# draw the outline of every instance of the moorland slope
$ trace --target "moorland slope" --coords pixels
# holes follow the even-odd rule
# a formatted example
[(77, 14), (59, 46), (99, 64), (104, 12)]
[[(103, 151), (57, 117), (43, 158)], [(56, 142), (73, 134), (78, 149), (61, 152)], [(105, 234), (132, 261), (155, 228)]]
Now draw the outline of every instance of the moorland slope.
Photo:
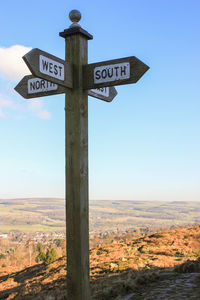
[[(163, 231), (157, 233), (128, 240), (124, 235), (117, 241), (113, 240), (111, 243), (90, 249), (91, 270), (90, 271), (92, 298), (97, 300), (120, 299), (124, 295), (134, 293), (134, 299), (164, 299), (159, 294), (159, 288), (163, 284), (166, 288), (172, 281), (180, 283), (178, 288), (193, 293), (190, 295), (186, 294), (186, 298), (182, 297), (181, 299), (200, 299), (200, 289), (199, 285), (200, 279), (200, 226), (196, 226)], [(0, 299), (33, 300), (62, 300), (67, 299), (66, 294), (67, 289), (66, 284), (66, 258), (62, 257), (51, 264), (38, 264), (20, 271), (13, 272), (8, 274), (5, 268), (0, 268)], [(184, 274), (192, 278), (196, 274), (192, 289), (188, 289), (188, 280), (182, 280)], [(156, 294), (149, 298), (150, 291), (156, 290)], [(176, 296), (171, 295), (171, 299), (177, 299)], [(173, 284), (175, 292), (177, 287)]]

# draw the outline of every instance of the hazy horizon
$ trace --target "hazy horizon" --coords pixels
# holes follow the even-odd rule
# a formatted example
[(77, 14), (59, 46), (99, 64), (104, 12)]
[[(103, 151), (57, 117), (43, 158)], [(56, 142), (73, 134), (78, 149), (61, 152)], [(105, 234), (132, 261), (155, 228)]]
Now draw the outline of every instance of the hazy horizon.
[[(89, 199), (89, 203), (91, 201), (124, 201), (147, 202), (200, 202), (200, 200), (160, 200), (156, 199), (152, 200), (144, 200), (146, 199), (141, 200), (135, 199), (129, 200), (131, 199)], [(65, 198), (61, 197), (16, 197), (12, 198), (0, 198), (0, 202), (2, 200), (14, 200), (31, 199), (52, 199), (65, 200)]]

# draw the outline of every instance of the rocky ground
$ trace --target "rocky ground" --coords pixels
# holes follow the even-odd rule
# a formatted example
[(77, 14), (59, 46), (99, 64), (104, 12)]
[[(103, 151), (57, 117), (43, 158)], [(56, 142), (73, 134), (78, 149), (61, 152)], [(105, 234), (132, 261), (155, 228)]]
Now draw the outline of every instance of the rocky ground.
[(130, 294), (120, 299), (121, 300), (177, 300), (181, 299), (190, 300), (190, 299), (199, 300), (200, 298), (200, 273), (177, 274), (173, 276), (169, 273), (165, 273), (167, 278), (158, 283), (151, 285), (144, 290), (140, 292)]

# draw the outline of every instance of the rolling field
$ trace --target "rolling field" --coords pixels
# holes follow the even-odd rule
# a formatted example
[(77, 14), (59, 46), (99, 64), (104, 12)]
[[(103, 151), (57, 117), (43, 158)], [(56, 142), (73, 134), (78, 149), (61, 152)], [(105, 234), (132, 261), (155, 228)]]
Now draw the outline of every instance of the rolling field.
[[(120, 231), (135, 230), (143, 228), (145, 230), (153, 230), (169, 228), (172, 226), (181, 226), (200, 223), (200, 202), (181, 202), (139, 201), (103, 201), (90, 201), (90, 232), (95, 233), (115, 231)], [(60, 231), (65, 230), (65, 203), (63, 199), (51, 198), (28, 198), (24, 199), (0, 199), (0, 232), (7, 232), (11, 230), (30, 231)]]

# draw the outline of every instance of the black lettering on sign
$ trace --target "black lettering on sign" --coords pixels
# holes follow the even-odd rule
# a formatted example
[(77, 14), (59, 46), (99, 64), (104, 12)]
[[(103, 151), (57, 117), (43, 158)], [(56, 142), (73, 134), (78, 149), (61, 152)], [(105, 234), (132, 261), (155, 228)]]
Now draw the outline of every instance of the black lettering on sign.
[(121, 66), (121, 76), (123, 76), (123, 74), (126, 75), (126, 67), (125, 65), (123, 70), (123, 66)]
[(115, 67), (116, 73), (116, 77), (118, 77), (118, 71), (119, 67)]
[(52, 69), (53, 67), (53, 63), (49, 63), (49, 72), (52, 73), (53, 73)]
[(35, 84), (35, 82), (30, 82), (30, 90), (35, 90), (36, 89)]
[(104, 80), (107, 76), (107, 70), (105, 69), (103, 69), (101, 75)]
[(48, 70), (48, 62), (47, 62), (43, 60), (42, 59), (42, 64), (43, 70), (49, 71)]
[(45, 80), (41, 80), (41, 88), (44, 88), (45, 90)]
[(59, 66), (55, 65), (54, 66), (54, 74), (57, 75), (58, 73), (57, 67)]
[[(122, 63), (110, 65), (99, 66), (94, 68), (94, 84), (99, 84), (107, 82), (110, 82), (118, 80), (124, 80), (130, 78), (130, 64), (125, 62), (123, 63)], [(103, 91), (106, 93), (106, 90)]]
[(59, 76), (61, 76), (61, 72), (62, 68), (63, 67), (59, 66), (60, 73)]
[(40, 81), (38, 81), (40, 80), (36, 81), (36, 89), (40, 89)]
[(113, 75), (113, 68), (110, 69), (109, 67), (108, 72), (108, 76), (110, 79)]
[(101, 78), (100, 74), (100, 70), (97, 70), (95, 73), (95, 77), (97, 80)]

